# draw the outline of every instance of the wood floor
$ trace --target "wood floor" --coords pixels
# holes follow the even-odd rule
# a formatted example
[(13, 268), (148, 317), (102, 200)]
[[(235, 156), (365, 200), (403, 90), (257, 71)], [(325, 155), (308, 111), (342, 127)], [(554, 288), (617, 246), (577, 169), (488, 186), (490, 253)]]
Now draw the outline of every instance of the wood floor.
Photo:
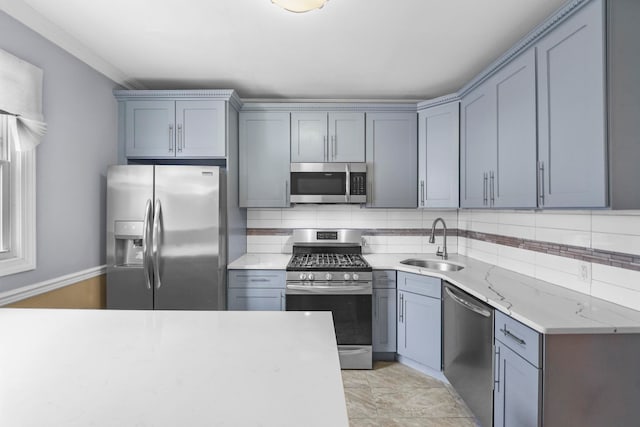
[(410, 368), (395, 362), (374, 362), (374, 370), (343, 370), (342, 374), (348, 413), (351, 427), (477, 427), (476, 422), (469, 410), (450, 386)]

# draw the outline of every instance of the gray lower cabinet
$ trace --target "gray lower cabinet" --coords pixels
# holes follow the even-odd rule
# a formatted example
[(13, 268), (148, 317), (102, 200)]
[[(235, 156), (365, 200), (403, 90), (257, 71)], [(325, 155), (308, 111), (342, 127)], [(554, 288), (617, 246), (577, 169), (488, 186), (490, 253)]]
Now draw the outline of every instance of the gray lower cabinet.
[(224, 158), (226, 154), (226, 110), (225, 101), (221, 100), (127, 100), (125, 107), (125, 120), (124, 131), (126, 156), (132, 158)]
[(290, 141), (290, 113), (274, 112), (240, 112), (239, 126), (239, 202), (241, 207), (288, 207), (290, 165), (289, 161)]
[(418, 115), (418, 208), (457, 208), (459, 203), (459, 101), (427, 108), (420, 111)]
[(292, 112), (291, 117), (291, 162), (365, 162), (365, 134), (364, 113), (358, 112)]
[(228, 270), (228, 310), (278, 311), (285, 311), (285, 271), (275, 270)]
[(440, 279), (403, 272), (398, 272), (397, 277), (398, 294), (397, 333), (398, 338), (397, 349), (398, 354), (422, 365), (440, 372), (442, 365), (441, 351), (442, 345), (442, 326), (441, 315), (442, 311), (441, 298), (441, 283)]
[(368, 113), (366, 119), (366, 153), (368, 188), (367, 207), (394, 208), (414, 208), (418, 205), (415, 190), (415, 184), (417, 180), (417, 134), (416, 123), (417, 117), (415, 113)]
[(542, 375), (541, 350), (542, 346), (540, 334), (508, 316), (496, 310), (495, 314), (494, 397), (494, 427), (539, 427), (541, 423), (541, 381)]
[(395, 270), (382, 270), (373, 272), (373, 349), (374, 353), (396, 353), (396, 274)]

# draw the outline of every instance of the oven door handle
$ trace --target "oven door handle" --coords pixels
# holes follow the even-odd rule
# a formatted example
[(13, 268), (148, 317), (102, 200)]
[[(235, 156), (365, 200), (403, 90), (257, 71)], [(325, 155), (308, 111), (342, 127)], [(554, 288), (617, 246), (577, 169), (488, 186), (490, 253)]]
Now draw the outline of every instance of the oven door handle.
[(371, 285), (332, 286), (312, 285), (314, 286), (304, 285), (286, 284), (287, 294), (372, 294), (372, 289)]

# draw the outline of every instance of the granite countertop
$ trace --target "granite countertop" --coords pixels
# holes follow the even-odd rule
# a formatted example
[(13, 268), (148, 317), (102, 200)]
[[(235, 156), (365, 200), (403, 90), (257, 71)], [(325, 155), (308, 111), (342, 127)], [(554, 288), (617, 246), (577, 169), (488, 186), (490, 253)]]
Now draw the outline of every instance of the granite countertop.
[(284, 270), (286, 267), (291, 257), (291, 254), (280, 254), (258, 253), (247, 253), (230, 263), (227, 267), (229, 269), (245, 269), (268, 270)]
[[(447, 272), (404, 265), (399, 262), (407, 258), (438, 259), (432, 254), (364, 254), (366, 259), (374, 269), (389, 269), (441, 278), (453, 284), (497, 309), (539, 332), (547, 334), (631, 333), (640, 333), (640, 312), (584, 294), (470, 258), (454, 254), (450, 256), (448, 261), (464, 265), (465, 269), (455, 272)], [(228, 266), (232, 268), (258, 269), (267, 268), (257, 265), (269, 265), (271, 269), (285, 269), (290, 257), (288, 254), (247, 254)], [(251, 264), (253, 259), (259, 260), (262, 264)]]
[(0, 352), (0, 425), (5, 426), (171, 426), (348, 426), (348, 422), (336, 342), (331, 314), (327, 312), (252, 312), (0, 309), (0, 339), (3, 348)]

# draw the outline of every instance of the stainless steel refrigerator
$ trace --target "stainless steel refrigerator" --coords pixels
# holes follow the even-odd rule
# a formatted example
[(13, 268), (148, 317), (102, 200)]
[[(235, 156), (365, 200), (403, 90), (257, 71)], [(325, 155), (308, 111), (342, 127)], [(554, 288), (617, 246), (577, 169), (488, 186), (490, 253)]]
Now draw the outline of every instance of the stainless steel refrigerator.
[(226, 308), (226, 202), (224, 170), (213, 166), (193, 166), (130, 165), (109, 167), (107, 177), (107, 233), (107, 308), (120, 309), (166, 309), (221, 310)]

